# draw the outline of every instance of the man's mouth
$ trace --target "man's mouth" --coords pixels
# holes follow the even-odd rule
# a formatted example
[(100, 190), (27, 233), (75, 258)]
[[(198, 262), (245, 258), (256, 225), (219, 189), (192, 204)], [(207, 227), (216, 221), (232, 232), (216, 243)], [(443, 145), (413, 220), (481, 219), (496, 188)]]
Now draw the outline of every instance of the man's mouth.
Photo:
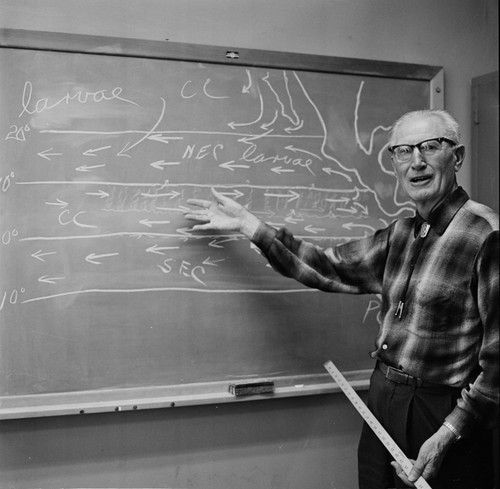
[(410, 181), (411, 183), (418, 184), (425, 183), (431, 179), (433, 177), (430, 175), (427, 175), (423, 176), (419, 176), (411, 178)]

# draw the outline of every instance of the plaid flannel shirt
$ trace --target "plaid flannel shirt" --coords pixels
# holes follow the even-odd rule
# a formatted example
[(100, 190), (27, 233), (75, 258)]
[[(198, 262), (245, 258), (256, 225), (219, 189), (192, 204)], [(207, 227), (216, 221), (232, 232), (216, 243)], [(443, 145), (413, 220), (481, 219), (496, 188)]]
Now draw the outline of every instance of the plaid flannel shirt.
[(427, 224), (418, 214), (413, 218), (400, 219), (369, 237), (326, 249), (296, 238), (286, 229), (277, 230), (262, 223), (251, 240), (260, 248), (275, 270), (310, 287), (325, 291), (358, 294), (373, 293), (382, 294), (381, 323), (372, 357), (431, 383), (462, 388), (457, 405), (446, 419), (464, 436), (478, 422), (487, 426), (494, 425), (498, 414), (499, 394), (499, 291), (498, 287), (499, 253), (498, 215), (490, 209), (471, 200), (462, 188), (458, 188), (430, 214)]

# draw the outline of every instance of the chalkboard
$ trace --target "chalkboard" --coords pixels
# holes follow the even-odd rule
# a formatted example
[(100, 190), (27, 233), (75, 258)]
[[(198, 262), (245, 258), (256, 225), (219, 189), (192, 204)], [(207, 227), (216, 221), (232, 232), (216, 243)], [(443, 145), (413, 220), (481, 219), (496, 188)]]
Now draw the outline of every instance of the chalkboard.
[(0, 129), (0, 393), (2, 418), (230, 401), (227, 384), (255, 379), (275, 380), (277, 395), (299, 395), (332, 390), (322, 364), (329, 359), (354, 379), (363, 380), (374, 362), (369, 355), (378, 329), (379, 296), (346, 296), (313, 291), (275, 273), (248, 240), (236, 233), (193, 232), (183, 214), (188, 198), (207, 198), (212, 187), (238, 200), (263, 220), (326, 247), (367, 235), (397, 218), (414, 214), (413, 206), (397, 187), (386, 149), (388, 132), (394, 120), (407, 110), (443, 105), (442, 70), (436, 67), (228, 48), (8, 30), (1, 30)]

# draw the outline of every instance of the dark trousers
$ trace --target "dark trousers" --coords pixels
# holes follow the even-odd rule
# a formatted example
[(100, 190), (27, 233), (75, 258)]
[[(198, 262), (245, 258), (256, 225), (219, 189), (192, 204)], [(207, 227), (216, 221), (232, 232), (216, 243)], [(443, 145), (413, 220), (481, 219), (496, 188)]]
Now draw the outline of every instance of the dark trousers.
[[(408, 458), (416, 459), (421, 444), (437, 431), (445, 418), (453, 409), (460, 394), (460, 389), (438, 386), (426, 387), (417, 387), (400, 384), (387, 379), (381, 370), (376, 368), (372, 375), (367, 404), (372, 412), (386, 429)], [(492, 489), (494, 485), (493, 464), (493, 446), (492, 431), (477, 429), (471, 437), (463, 438), (453, 445), (447, 452), (437, 478), (427, 481), (433, 489)], [(358, 450), (359, 489), (368, 489), (407, 488), (396, 475), (390, 464), (392, 458), (387, 450), (368, 426), (364, 423)]]

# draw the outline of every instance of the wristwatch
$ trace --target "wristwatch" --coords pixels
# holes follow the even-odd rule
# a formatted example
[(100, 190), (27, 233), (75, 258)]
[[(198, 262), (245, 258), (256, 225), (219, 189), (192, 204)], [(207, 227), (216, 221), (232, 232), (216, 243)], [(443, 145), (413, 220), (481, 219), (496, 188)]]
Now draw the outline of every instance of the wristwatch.
[(447, 421), (445, 421), (444, 420), (443, 425), (452, 432), (455, 437), (455, 442), (459, 441), (461, 438), (461, 436), (458, 431), (452, 424)]

